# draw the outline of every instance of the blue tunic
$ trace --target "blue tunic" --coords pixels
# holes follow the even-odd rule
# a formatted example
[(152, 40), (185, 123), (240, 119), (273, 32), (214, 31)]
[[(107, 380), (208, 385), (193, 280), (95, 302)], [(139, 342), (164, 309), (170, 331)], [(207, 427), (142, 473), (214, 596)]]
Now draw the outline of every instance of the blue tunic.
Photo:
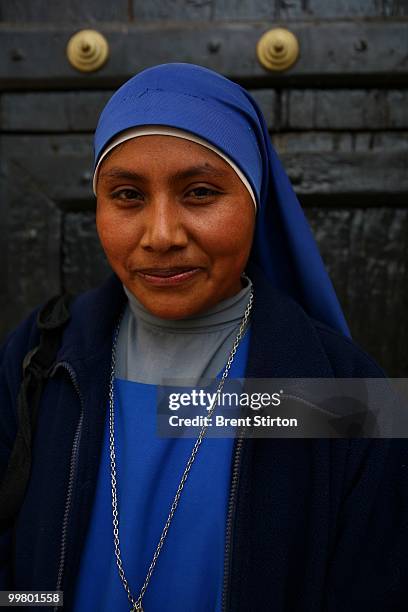
[[(124, 569), (133, 597), (137, 599), (161, 533), (182, 474), (194, 444), (194, 439), (158, 438), (156, 434), (156, 386), (115, 378), (115, 439), (121, 552)], [(221, 610), (226, 519), (230, 482), (233, 439), (204, 438), (193, 465), (143, 601), (145, 612), (185, 611), (204, 612)], [(101, 612), (124, 611), (132, 608), (119, 577), (114, 551), (112, 519), (109, 451), (109, 419), (106, 419), (102, 454), (99, 470), (96, 494), (76, 588), (74, 612), (94, 610)], [(230, 371), (229, 378), (243, 378), (245, 370), (249, 341), (249, 329), (240, 344)]]

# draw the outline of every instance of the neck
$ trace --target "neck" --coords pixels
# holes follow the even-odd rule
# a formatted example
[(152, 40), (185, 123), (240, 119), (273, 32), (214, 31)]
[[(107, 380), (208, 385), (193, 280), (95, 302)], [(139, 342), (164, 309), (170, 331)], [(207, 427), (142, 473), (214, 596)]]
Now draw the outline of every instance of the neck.
[(208, 310), (184, 319), (174, 320), (160, 318), (148, 311), (130, 291), (124, 286), (124, 290), (128, 298), (130, 308), (136, 319), (146, 325), (169, 331), (192, 331), (196, 332), (203, 331), (208, 331), (212, 329), (219, 328), (241, 319), (247, 303), (253, 285), (248, 277), (243, 278), (243, 286), (235, 295), (223, 300)]

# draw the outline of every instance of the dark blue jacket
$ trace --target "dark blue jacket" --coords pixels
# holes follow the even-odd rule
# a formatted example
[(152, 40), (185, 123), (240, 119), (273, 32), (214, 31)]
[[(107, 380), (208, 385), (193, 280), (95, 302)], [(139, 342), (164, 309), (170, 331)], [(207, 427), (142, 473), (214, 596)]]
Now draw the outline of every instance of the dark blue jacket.
[[(224, 609), (230, 612), (266, 611), (281, 612), (406, 612), (408, 608), (408, 443), (404, 440), (250, 439), (235, 444), (225, 557)], [(34, 590), (64, 590), (65, 610), (72, 610), (74, 587), (93, 502), (107, 408), (112, 333), (127, 299), (117, 278), (112, 276), (102, 287), (77, 297), (72, 307), (72, 319), (66, 329), (53, 374), (44, 391), (33, 446), (33, 466), (25, 499), (14, 528), (2, 536), (0, 553), (4, 578), (3, 589)], [(255, 298), (246, 377), (383, 377), (383, 373), (373, 361), (352, 342), (326, 326), (309, 318), (298, 304), (270, 286), (260, 272), (254, 269), (250, 273), (254, 286)], [(16, 431), (16, 398), (21, 378), (21, 362), (26, 352), (38, 342), (34, 312), (8, 339), (1, 351), (0, 390), (0, 469), (4, 469)]]

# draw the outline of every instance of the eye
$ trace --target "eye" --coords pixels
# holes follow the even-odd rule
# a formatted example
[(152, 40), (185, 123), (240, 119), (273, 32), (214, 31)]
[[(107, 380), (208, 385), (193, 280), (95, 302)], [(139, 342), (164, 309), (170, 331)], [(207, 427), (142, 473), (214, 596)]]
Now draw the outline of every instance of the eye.
[(211, 198), (215, 196), (220, 195), (221, 192), (215, 190), (208, 187), (201, 186), (192, 189), (187, 192), (186, 195), (188, 198), (191, 194), (193, 195), (193, 199), (199, 200), (203, 200)]
[(133, 188), (125, 188), (119, 189), (115, 191), (111, 194), (111, 199), (119, 200), (125, 203), (128, 202), (132, 203), (137, 201), (138, 202), (142, 201), (143, 195), (138, 191)]

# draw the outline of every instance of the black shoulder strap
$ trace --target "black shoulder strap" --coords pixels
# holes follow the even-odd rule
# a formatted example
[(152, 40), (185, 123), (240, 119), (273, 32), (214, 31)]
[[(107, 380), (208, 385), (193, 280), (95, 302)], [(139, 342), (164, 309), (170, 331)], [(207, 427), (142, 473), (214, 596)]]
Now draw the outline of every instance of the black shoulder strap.
[(69, 305), (72, 298), (70, 294), (65, 293), (50, 299), (40, 311), (37, 317), (37, 326), (40, 331), (40, 344), (26, 354), (23, 363), (23, 376), (17, 399), (18, 429), (14, 444), (4, 476), (0, 486), (0, 524), (7, 524), (16, 517), (21, 506), (29, 478), (31, 466), (31, 442), (35, 430), (41, 395), (44, 385), (55, 359), (61, 340), (63, 328), (70, 318)]

